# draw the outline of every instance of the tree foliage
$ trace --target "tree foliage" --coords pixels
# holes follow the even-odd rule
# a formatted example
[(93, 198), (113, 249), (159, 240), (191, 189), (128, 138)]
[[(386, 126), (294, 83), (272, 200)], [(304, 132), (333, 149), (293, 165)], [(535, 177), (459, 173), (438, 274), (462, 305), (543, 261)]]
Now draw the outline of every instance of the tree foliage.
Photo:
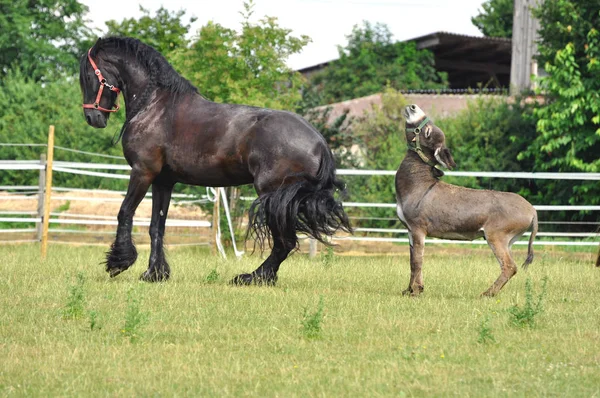
[(132, 18), (128, 18), (121, 21), (110, 20), (106, 22), (109, 36), (123, 36), (134, 37), (151, 46), (168, 58), (171, 52), (180, 48), (185, 48), (189, 42), (186, 37), (192, 24), (196, 19), (195, 17), (189, 18), (189, 23), (185, 24), (182, 19), (185, 14), (184, 9), (173, 13), (161, 6), (156, 12), (154, 17), (150, 15), (150, 10), (143, 8), (140, 4), (140, 10), (143, 15), (138, 19)]
[[(49, 125), (56, 125), (55, 145), (63, 147), (119, 156), (122, 152), (120, 146), (111, 146), (111, 138), (120, 126), (119, 120), (113, 119), (124, 115), (112, 115), (110, 127), (103, 129), (94, 129), (85, 122), (81, 106), (81, 96), (79, 85), (72, 79), (64, 79), (42, 85), (18, 70), (13, 70), (6, 75), (0, 88), (0, 101), (3, 105), (0, 109), (0, 143), (39, 144), (46, 144)], [(54, 185), (59, 186), (81, 187), (84, 180), (87, 184), (86, 188), (124, 188), (123, 184), (118, 185), (121, 181), (109, 179), (82, 177), (77, 175), (58, 173), (54, 176)], [(44, 147), (34, 146), (0, 146), (0, 159), (34, 160), (39, 159), (39, 154), (47, 152)], [(0, 173), (0, 185), (37, 185), (38, 172), (14, 171), (7, 170)], [(114, 160), (102, 158), (91, 159), (87, 156), (56, 149), (56, 160), (110, 162)]]
[(374, 25), (365, 21), (362, 26), (354, 26), (351, 34), (347, 36), (348, 42), (344, 47), (338, 46), (339, 59), (331, 62), (324, 71), (318, 74), (312, 80), (311, 85), (318, 87), (322, 97), (321, 103), (326, 104), (361, 97), (380, 92), (388, 85), (395, 90), (408, 89), (434, 89), (447, 87), (447, 77), (445, 73), (436, 71), (433, 54), (426, 50), (417, 50), (415, 42), (393, 42), (391, 33), (386, 25), (378, 23)]
[(91, 41), (91, 30), (86, 27), (84, 17), (88, 8), (77, 0), (0, 0), (0, 77), (5, 76), (11, 68), (18, 68), (26, 75), (36, 80), (43, 79), (47, 81), (73, 74), (78, 68), (79, 57), (85, 48)]
[[(600, 172), (600, 79), (600, 31), (600, 3), (592, 1), (546, 0), (543, 7), (539, 8), (535, 13), (540, 20), (540, 30), (539, 57), (548, 75), (539, 79), (540, 92), (544, 95), (544, 99), (533, 112), (537, 120), (537, 135), (527, 150), (520, 156), (524, 159), (533, 159), (535, 170), (546, 171), (581, 172)], [(577, 204), (585, 203), (592, 204), (600, 203), (600, 188), (597, 183), (581, 183), (574, 187), (568, 198), (570, 203)], [(555, 192), (564, 191), (564, 182), (556, 181)]]
[(202, 94), (213, 101), (220, 102), (245, 104), (278, 109), (294, 110), (301, 97), (299, 89), (303, 80), (300, 74), (291, 70), (284, 62), (289, 56), (300, 51), (309, 41), (307, 36), (295, 37), (291, 35), (291, 30), (279, 26), (277, 19), (272, 17), (265, 17), (254, 23), (250, 21), (253, 11), (253, 1), (244, 2), (243, 22), (240, 32), (224, 27), (218, 23), (210, 22), (202, 28), (190, 47), (177, 51), (173, 57), (174, 66), (197, 86)]
[(512, 38), (512, 33), (514, 6), (514, 0), (486, 0), (482, 5), (483, 10), (480, 10), (478, 15), (471, 18), (472, 23), (480, 30), (483, 35), (493, 37)]

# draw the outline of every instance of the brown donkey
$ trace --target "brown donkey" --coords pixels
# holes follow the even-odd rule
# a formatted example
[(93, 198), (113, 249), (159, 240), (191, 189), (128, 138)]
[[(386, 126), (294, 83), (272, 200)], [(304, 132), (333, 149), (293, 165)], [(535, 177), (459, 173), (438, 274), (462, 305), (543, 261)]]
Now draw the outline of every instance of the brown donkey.
[(444, 174), (434, 166), (438, 164), (446, 168), (451, 168), (457, 166), (445, 144), (445, 135), (425, 114), (416, 104), (405, 107), (406, 127), (406, 136), (409, 149), (396, 174), (397, 215), (409, 231), (411, 276), (409, 286), (402, 294), (419, 295), (424, 289), (422, 271), (425, 236), (456, 240), (471, 240), (484, 237), (500, 264), (501, 274), (488, 290), (483, 293), (484, 296), (495, 296), (517, 271), (517, 267), (511, 255), (510, 248), (528, 229), (532, 228), (527, 259), (523, 265), (525, 269), (533, 260), (533, 241), (538, 229), (537, 213), (531, 204), (517, 194), (487, 190), (478, 190), (461, 187), (445, 183), (438, 179)]

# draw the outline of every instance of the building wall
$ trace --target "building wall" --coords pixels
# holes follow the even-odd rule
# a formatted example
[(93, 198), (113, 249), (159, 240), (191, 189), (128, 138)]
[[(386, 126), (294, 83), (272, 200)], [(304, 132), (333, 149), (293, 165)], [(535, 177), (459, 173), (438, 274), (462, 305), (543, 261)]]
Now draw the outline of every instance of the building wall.
[[(466, 108), (469, 102), (482, 96), (480, 95), (458, 94), (404, 94), (406, 101), (411, 104), (417, 104), (427, 114), (433, 118), (451, 116)], [(349, 115), (354, 117), (361, 116), (371, 111), (374, 106), (381, 106), (381, 93), (329, 105), (332, 109), (329, 120), (332, 121), (343, 114), (345, 110), (349, 110)]]

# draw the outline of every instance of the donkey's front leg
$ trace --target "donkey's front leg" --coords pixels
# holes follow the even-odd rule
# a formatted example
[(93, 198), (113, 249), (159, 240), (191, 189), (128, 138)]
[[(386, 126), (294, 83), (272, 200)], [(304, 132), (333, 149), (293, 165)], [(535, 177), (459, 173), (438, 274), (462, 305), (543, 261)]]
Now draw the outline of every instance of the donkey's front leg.
[(410, 259), (411, 275), (408, 289), (403, 291), (403, 295), (418, 296), (424, 289), (422, 270), (424, 247), (425, 233), (418, 231), (410, 231), (411, 236), (410, 253)]
[(114, 277), (126, 270), (137, 260), (137, 252), (132, 240), (131, 234), (134, 214), (139, 204), (145, 195), (154, 176), (149, 173), (140, 171), (134, 167), (131, 172), (128, 189), (125, 198), (122, 203), (118, 216), (118, 224), (116, 238), (110, 249), (106, 255), (106, 271), (109, 273), (110, 277)]
[(151, 240), (151, 250), (148, 269), (140, 276), (140, 279), (149, 282), (157, 282), (169, 280), (170, 275), (170, 268), (166, 260), (163, 245), (163, 239), (165, 230), (165, 226), (173, 187), (173, 183), (162, 183), (156, 180), (152, 185), (152, 204), (153, 202), (151, 223), (149, 232)]

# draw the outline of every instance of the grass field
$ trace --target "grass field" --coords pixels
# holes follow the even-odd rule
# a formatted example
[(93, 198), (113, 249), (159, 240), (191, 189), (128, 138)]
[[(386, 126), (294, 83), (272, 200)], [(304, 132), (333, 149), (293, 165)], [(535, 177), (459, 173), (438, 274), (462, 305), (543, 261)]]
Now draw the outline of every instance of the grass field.
[[(225, 262), (195, 247), (171, 249), (172, 280), (163, 284), (138, 283), (137, 278), (145, 269), (149, 250), (142, 248), (135, 267), (110, 281), (100, 264), (105, 248), (51, 245), (47, 261), (40, 262), (38, 245), (4, 245), (0, 247), (0, 395), (5, 396), (373, 396), (600, 396), (600, 269), (593, 267), (597, 247), (587, 253), (551, 251), (537, 246), (537, 256), (528, 273), (520, 271), (495, 299), (478, 298), (500, 272), (489, 250), (473, 249), (451, 254), (440, 248), (427, 247), (424, 267), (425, 293), (417, 299), (399, 295), (409, 282), (408, 255), (384, 256), (325, 256), (312, 260), (298, 253), (283, 265), (277, 287), (231, 287), (227, 281), (239, 272), (253, 270), (260, 262), (259, 255)], [(544, 312), (530, 316), (534, 327), (514, 325), (510, 307), (525, 308), (527, 279), (532, 284), (534, 305), (541, 294)], [(542, 279), (547, 278), (547, 292), (542, 295)]]

